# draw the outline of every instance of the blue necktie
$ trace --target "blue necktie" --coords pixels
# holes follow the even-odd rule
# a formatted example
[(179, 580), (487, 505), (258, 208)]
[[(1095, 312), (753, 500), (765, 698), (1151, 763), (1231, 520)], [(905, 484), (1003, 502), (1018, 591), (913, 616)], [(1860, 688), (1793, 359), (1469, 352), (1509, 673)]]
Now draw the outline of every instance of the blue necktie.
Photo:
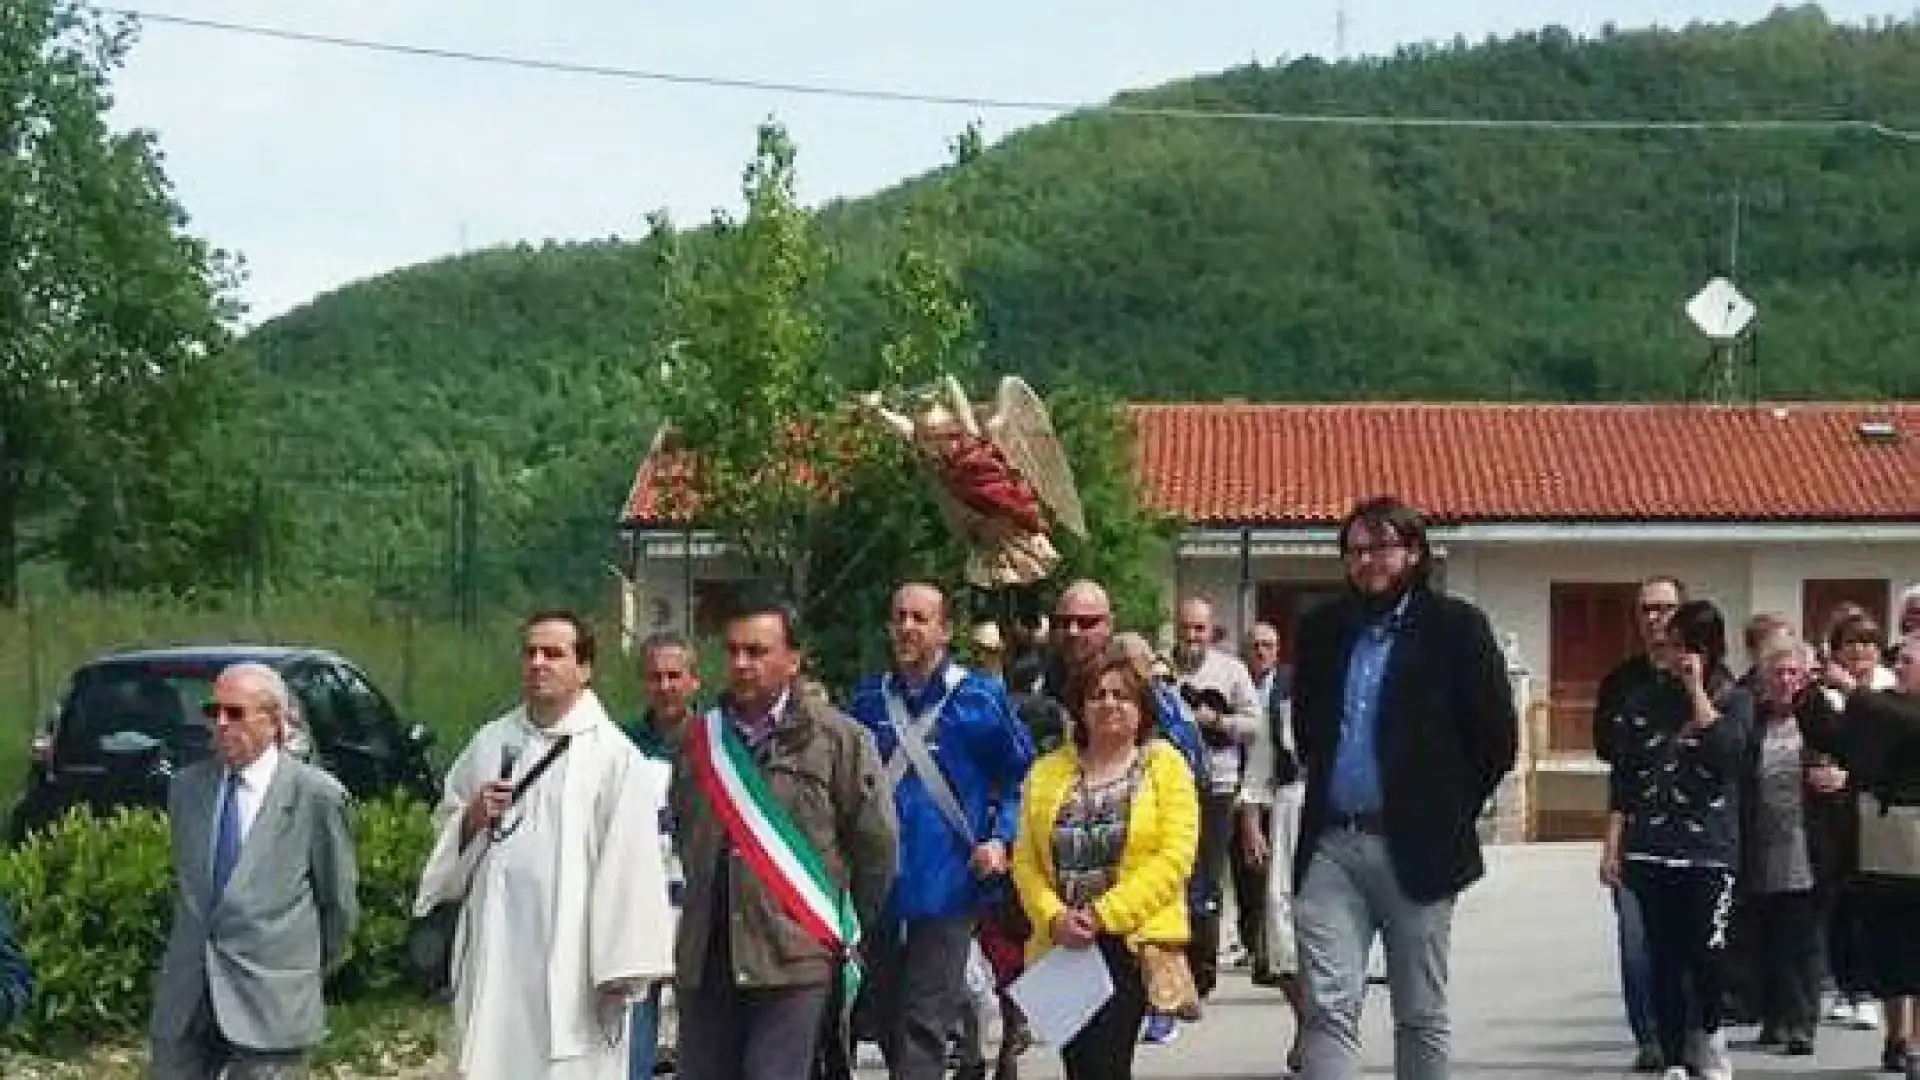
[(231, 772), (225, 783), (218, 817), (214, 856), (214, 895), (216, 899), (222, 895), (238, 861), (241, 845), (240, 815), (237, 801), (242, 779), (238, 772)]

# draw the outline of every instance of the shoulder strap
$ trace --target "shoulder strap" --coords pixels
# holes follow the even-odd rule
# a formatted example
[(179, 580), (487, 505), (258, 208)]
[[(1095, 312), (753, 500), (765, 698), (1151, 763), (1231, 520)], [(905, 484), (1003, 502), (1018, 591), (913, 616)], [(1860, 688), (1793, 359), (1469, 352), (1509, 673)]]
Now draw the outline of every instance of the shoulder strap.
[(881, 690), (896, 737), (899, 752), (888, 763), (889, 778), (896, 786), (910, 766), (919, 777), (946, 821), (970, 848), (975, 844), (975, 836), (951, 784), (940, 768), (924, 738), (938, 720), (948, 702), (965, 677), (966, 671), (957, 664), (949, 664), (946, 669), (946, 688), (939, 700), (917, 717), (910, 716), (900, 694), (895, 693), (891, 677), (882, 679)]
[(572, 734), (562, 734), (554, 744), (515, 786), (510, 797), (510, 802), (518, 803), (526, 790), (568, 749), (572, 738)]

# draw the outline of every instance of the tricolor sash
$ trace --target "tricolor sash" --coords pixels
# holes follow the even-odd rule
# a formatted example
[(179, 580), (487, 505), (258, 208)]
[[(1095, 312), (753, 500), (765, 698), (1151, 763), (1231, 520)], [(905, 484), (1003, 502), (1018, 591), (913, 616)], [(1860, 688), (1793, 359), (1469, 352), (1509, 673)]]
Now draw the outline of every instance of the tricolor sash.
[(712, 709), (691, 729), (684, 749), (699, 789), (720, 820), (728, 838), (759, 881), (769, 890), (784, 913), (840, 961), (846, 1002), (857, 997), (862, 975), (853, 951), (860, 938), (859, 922), (850, 892), (832, 879), (821, 856), (771, 792), (750, 750), (719, 709)]

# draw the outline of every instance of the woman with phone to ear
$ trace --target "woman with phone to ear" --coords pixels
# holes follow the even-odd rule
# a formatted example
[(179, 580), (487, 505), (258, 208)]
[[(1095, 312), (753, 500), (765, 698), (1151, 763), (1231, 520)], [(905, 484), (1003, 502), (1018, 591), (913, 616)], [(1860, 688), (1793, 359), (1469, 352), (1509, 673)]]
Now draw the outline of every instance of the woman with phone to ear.
[(1722, 990), (1739, 843), (1738, 791), (1753, 719), (1753, 702), (1725, 665), (1727, 631), (1720, 611), (1707, 601), (1689, 601), (1675, 610), (1654, 649), (1666, 676), (1649, 684), (1613, 717), (1615, 754), (1609, 783), (1610, 815), (1601, 868), (1603, 882), (1631, 890), (1642, 909), (1651, 959), (1657, 1031), (1668, 1080), (1687, 1080), (1690, 1064), (1704, 1080), (1729, 1080), (1734, 1075), (1722, 1025)]

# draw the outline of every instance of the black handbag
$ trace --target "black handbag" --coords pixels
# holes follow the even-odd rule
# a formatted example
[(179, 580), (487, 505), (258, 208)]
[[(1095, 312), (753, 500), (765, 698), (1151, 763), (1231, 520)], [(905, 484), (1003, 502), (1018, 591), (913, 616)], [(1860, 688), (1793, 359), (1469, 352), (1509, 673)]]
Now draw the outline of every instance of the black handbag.
[(436, 999), (444, 998), (451, 991), (451, 956), (462, 905), (460, 901), (448, 901), (435, 906), (426, 915), (410, 920), (404, 940), (402, 962), (407, 975), (423, 993)]
[[(452, 956), (463, 900), (450, 900), (436, 905), (425, 915), (410, 920), (404, 940), (402, 961), (405, 972), (422, 992), (436, 999), (448, 998), (452, 989)], [(511, 795), (510, 804), (518, 802), (524, 793), (569, 746), (571, 735), (561, 737), (516, 785)]]

